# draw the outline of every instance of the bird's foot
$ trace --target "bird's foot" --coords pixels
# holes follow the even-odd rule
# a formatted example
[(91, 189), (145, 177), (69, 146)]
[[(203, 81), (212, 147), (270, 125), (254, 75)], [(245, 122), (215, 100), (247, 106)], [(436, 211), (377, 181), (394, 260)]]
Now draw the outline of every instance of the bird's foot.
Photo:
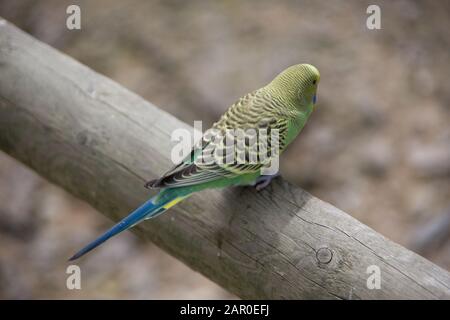
[(260, 191), (267, 187), (271, 182), (274, 179), (280, 175), (278, 172), (277, 174), (271, 175), (262, 175), (256, 179), (254, 186), (257, 191)]

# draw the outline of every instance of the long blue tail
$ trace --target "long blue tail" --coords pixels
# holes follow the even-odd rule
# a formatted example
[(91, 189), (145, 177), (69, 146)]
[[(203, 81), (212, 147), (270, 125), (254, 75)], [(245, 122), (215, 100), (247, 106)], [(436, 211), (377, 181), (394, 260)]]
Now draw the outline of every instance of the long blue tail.
[(75, 260), (92, 250), (101, 244), (115, 235), (121, 232), (130, 228), (140, 222), (146, 219), (152, 218), (165, 211), (168, 207), (166, 208), (167, 201), (156, 201), (157, 195), (146, 202), (113, 227), (102, 235), (79, 251), (68, 260), (71, 261)]

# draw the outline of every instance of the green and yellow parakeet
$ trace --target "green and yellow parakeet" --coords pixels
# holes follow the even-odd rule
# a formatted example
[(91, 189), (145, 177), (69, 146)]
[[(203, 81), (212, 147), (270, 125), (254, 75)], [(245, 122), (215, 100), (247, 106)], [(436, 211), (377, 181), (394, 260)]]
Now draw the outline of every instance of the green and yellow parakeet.
[[(316, 102), (318, 84), (320, 79), (320, 74), (314, 66), (307, 64), (300, 64), (289, 67), (277, 76), (267, 85), (241, 98), (231, 106), (214, 126), (204, 134), (201, 140), (184, 160), (161, 177), (146, 184), (147, 188), (159, 188), (160, 192), (138, 208), (104, 234), (75, 254), (70, 260), (75, 260), (98, 246), (113, 236), (147, 219), (153, 218), (167, 210), (193, 193), (209, 188), (220, 188), (239, 185), (255, 185), (260, 188), (268, 184), (272, 177), (263, 174), (263, 169), (289, 145), (302, 129), (313, 110)], [(274, 131), (278, 132), (276, 152), (269, 153), (269, 157), (261, 157), (262, 144), (258, 142), (255, 148), (249, 148), (246, 137), (245, 144), (245, 157), (256, 156), (257, 161), (250, 163), (243, 161), (199, 161), (207, 149), (208, 153), (217, 154), (218, 149), (222, 151), (228, 147), (224, 142), (228, 130), (253, 129), (257, 132), (263, 129), (269, 132)], [(265, 147), (270, 149), (270, 139)]]

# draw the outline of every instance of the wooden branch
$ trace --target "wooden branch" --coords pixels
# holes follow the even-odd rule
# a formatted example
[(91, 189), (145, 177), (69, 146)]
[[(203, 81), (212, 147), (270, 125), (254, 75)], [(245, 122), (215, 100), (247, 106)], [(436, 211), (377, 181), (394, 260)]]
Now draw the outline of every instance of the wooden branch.
[[(156, 219), (145, 222), (134, 229), (139, 235), (149, 239), (180, 260), (242, 298), (357, 299), (401, 298), (410, 299), (425, 299), (450, 298), (450, 274), (429, 261), (390, 241), (343, 212), (278, 178), (268, 189), (259, 193), (250, 188), (232, 188), (221, 191), (206, 191), (193, 196)], [(5, 21), (0, 19), (0, 148), (49, 179), (87, 202), (112, 219), (117, 221), (150, 196), (150, 192), (143, 187), (144, 181), (160, 176), (170, 165), (170, 135), (173, 129), (190, 127), (117, 84), (31, 37)], [(369, 276), (366, 271), (370, 265), (379, 266), (381, 273), (381, 289), (369, 289), (366, 284)], [(105, 245), (114, 246), (114, 239)]]

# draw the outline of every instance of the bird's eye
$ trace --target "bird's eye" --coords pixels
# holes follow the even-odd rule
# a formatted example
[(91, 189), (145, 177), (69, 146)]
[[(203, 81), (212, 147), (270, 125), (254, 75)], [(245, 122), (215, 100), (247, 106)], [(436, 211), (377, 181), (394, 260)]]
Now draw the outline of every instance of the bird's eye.
[(317, 80), (313, 80), (312, 84), (313, 83), (314, 86), (317, 82)]

